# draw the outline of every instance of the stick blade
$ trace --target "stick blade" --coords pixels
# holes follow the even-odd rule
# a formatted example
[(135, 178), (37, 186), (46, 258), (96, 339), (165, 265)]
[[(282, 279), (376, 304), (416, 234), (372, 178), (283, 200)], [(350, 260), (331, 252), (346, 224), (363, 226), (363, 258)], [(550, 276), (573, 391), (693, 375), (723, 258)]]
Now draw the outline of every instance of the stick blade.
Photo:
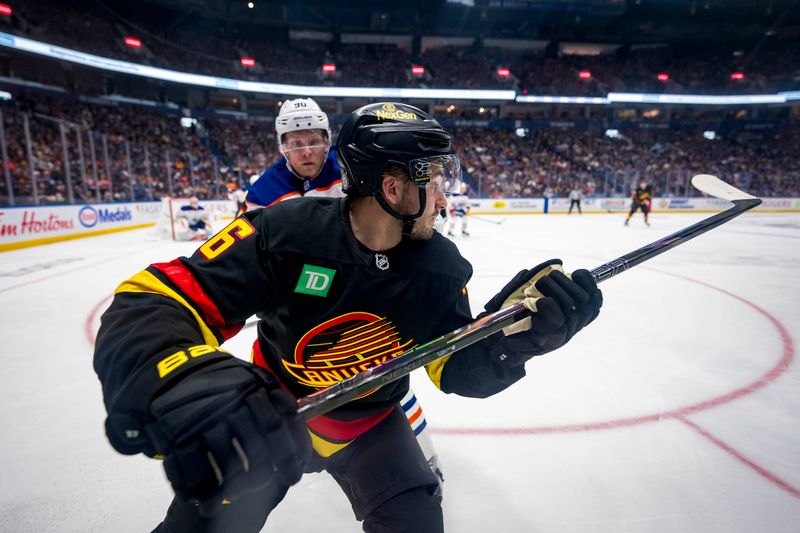
[(691, 181), (693, 186), (705, 194), (733, 202), (739, 200), (757, 200), (760, 204), (760, 199), (744, 192), (712, 175), (706, 174), (700, 174), (694, 176)]

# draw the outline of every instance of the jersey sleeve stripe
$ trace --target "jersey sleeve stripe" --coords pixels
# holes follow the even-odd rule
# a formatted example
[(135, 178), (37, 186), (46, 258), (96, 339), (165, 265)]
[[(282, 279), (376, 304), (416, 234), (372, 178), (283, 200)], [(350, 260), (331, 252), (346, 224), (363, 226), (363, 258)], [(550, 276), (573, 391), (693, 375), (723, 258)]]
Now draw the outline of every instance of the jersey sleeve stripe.
[(162, 274), (196, 305), (203, 314), (207, 325), (216, 329), (226, 341), (235, 335), (242, 329), (243, 323), (227, 324), (218, 308), (192, 274), (178, 258), (168, 263), (160, 263), (152, 264), (151, 267), (156, 269)]
[(422, 414), (422, 410), (420, 406), (417, 409), (408, 419), (409, 424), (413, 424)]
[(336, 180), (332, 182), (327, 186), (317, 188), (313, 191), (322, 192), (326, 191), (336, 186), (341, 184), (341, 180)]
[(124, 293), (146, 293), (159, 295), (167, 297), (178, 302), (186, 308), (194, 317), (202, 334), (205, 344), (215, 347), (219, 347), (219, 342), (217, 338), (194, 307), (189, 304), (184, 297), (179, 294), (160, 280), (154, 274), (144, 269), (119, 285), (115, 291), (115, 294)]
[(268, 207), (293, 197), (298, 197), (302, 196), (300, 193), (296, 192), (290, 192), (279, 197), (267, 205), (267, 207)]

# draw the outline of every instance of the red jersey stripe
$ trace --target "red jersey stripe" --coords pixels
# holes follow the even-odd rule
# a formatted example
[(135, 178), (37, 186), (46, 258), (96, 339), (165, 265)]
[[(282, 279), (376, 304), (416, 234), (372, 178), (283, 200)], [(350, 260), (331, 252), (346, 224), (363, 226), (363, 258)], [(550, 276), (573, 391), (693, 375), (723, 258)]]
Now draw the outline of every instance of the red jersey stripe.
[(244, 324), (226, 324), (219, 310), (216, 305), (205, 292), (189, 270), (177, 259), (167, 263), (157, 263), (150, 265), (163, 274), (195, 304), (203, 314), (207, 325), (218, 330), (225, 340), (229, 339), (238, 333), (242, 328)]
[(308, 427), (317, 434), (329, 440), (338, 441), (348, 441), (356, 438), (375, 426), (391, 413), (395, 406), (391, 406), (385, 410), (372, 415), (351, 421), (342, 421), (333, 419), (323, 415), (312, 419), (307, 422)]

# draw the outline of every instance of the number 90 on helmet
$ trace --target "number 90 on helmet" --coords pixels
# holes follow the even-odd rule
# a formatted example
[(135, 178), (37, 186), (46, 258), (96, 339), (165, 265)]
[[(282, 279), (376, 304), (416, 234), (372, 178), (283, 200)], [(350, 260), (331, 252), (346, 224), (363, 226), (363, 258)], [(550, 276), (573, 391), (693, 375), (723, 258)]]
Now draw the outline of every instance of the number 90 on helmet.
[(328, 117), (314, 100), (309, 98), (300, 98), (292, 100), (287, 100), (282, 104), (278, 115), (275, 122), (278, 143), (280, 148), (284, 140), (284, 135), (289, 132), (305, 130), (320, 130), (324, 132), (326, 136), (326, 140), (330, 141), (331, 135)]
[(393, 164), (403, 168), (409, 177), (418, 187), (448, 194), (459, 192), (462, 175), (459, 160), (453, 149), (452, 137), (432, 116), (413, 106), (399, 103), (375, 103), (360, 108), (352, 112), (343, 126), (337, 140), (338, 158), (342, 171), (342, 183), (345, 194), (355, 196), (372, 196), (379, 193), (384, 171)]

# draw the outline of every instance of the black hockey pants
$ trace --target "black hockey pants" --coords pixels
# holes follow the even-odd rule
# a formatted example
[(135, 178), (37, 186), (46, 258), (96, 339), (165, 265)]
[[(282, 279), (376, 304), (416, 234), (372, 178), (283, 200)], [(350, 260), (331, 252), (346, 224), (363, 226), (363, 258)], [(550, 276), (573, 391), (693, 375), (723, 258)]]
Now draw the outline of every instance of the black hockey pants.
[[(398, 407), (381, 422), (341, 451), (326, 459), (317, 457), (326, 471), (332, 475), (349, 499), (357, 519), (362, 521), (363, 530), (368, 533), (443, 533), (443, 519), (440, 497), (436, 494), (437, 480), (427, 464), (402, 410)], [(218, 514), (211, 518), (200, 517), (196, 505), (174, 499), (164, 520), (152, 533), (256, 533), (262, 530), (269, 514), (283, 499), (288, 489), (276, 483), (259, 492), (223, 506)], [(308, 502), (309, 510), (313, 509), (313, 502)], [(322, 530), (330, 525), (320, 524)]]

